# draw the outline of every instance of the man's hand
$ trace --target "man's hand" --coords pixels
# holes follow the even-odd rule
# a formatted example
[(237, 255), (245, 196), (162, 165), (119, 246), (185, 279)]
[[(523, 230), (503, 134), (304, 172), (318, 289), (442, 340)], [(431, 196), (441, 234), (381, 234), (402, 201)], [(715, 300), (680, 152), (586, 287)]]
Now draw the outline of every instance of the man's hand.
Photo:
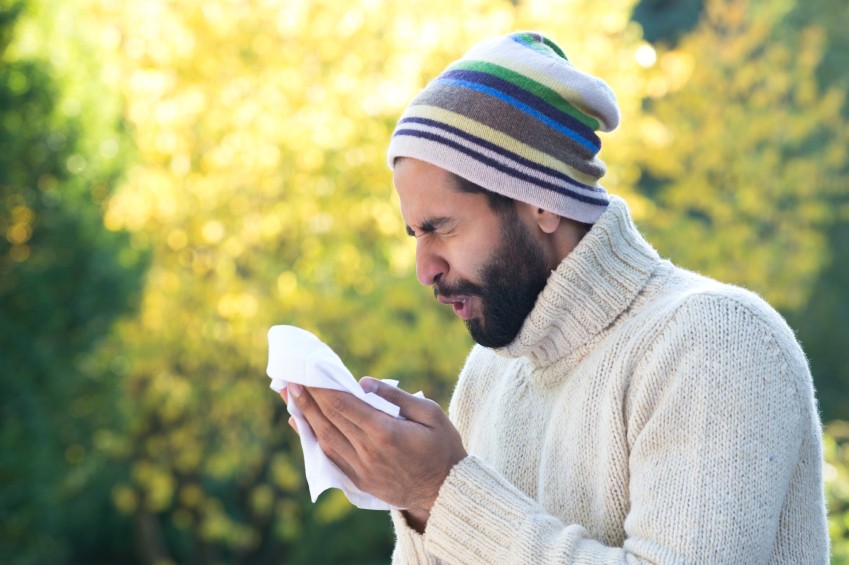
[(411, 526), (422, 532), (433, 503), (443, 482), (453, 466), (467, 456), (459, 434), (440, 407), (433, 401), (416, 397), (372, 378), (365, 377), (359, 382), (366, 392), (373, 392), (400, 407), (400, 413), (406, 420), (397, 419), (375, 409), (348, 393), (318, 388), (307, 389), (294, 383), (288, 384), (288, 396), (283, 394), (284, 401), (296, 403), (315, 434), (323, 451), (352, 481), (357, 487), (395, 506), (409, 509), (407, 516)]

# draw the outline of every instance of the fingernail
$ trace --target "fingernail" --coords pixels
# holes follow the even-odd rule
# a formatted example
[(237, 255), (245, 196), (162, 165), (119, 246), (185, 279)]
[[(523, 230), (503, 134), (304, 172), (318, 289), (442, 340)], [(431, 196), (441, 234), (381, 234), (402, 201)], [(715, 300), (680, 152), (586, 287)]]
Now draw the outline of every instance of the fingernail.
[(300, 398), (302, 394), (302, 386), (296, 383), (289, 383), (287, 388), (289, 389), (292, 395), (296, 398)]
[(364, 392), (369, 393), (373, 393), (377, 391), (379, 387), (378, 382), (374, 379), (369, 377), (365, 377), (360, 380), (360, 385)]

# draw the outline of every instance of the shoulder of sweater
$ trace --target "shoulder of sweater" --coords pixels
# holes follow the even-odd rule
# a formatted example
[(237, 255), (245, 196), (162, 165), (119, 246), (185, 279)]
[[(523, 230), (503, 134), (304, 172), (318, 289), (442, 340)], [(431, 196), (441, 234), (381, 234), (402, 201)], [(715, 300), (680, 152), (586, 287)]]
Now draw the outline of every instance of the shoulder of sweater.
[(793, 373), (810, 378), (806, 359), (793, 331), (777, 311), (755, 292), (735, 285), (720, 282), (702, 275), (678, 268), (676, 275), (670, 279), (665, 301), (668, 311), (663, 324), (702, 324), (710, 322), (710, 327), (714, 332), (727, 334), (734, 325), (747, 328), (745, 334), (752, 340), (767, 340), (774, 345), (782, 360)]
[(678, 276), (671, 281), (672, 291), (682, 298), (678, 304), (697, 315), (699, 308), (709, 308), (713, 305), (725, 304), (732, 309), (732, 315), (752, 318), (758, 322), (764, 332), (780, 339), (789, 339), (796, 342), (794, 333), (780, 314), (758, 294), (745, 288), (731, 284), (720, 282), (702, 275), (678, 268)]
[(787, 402), (785, 415), (816, 414), (812, 378), (804, 355), (792, 331), (777, 312), (754, 292), (681, 270), (674, 275), (654, 305), (648, 305), (644, 319), (634, 320), (629, 331), (635, 365), (629, 384), (630, 414), (648, 413), (667, 396), (657, 392), (661, 390), (677, 390), (696, 397), (708, 396), (721, 405), (769, 397), (773, 403), (783, 397)]

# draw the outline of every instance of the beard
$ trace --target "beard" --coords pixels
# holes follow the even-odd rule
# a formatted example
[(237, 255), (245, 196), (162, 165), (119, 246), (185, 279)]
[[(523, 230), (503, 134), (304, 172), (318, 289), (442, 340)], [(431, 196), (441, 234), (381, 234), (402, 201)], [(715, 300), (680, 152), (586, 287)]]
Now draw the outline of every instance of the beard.
[(468, 330), (475, 342), (485, 347), (498, 348), (508, 345), (515, 339), (535, 304), (539, 294), (545, 286), (551, 271), (547, 263), (541, 246), (533, 238), (514, 210), (502, 212), (500, 231), (500, 242), (480, 271), (478, 284), (463, 280), (452, 284), (438, 283), (434, 285), (434, 294), (449, 297), (453, 295), (477, 296), (481, 298), (482, 317), (464, 321)]

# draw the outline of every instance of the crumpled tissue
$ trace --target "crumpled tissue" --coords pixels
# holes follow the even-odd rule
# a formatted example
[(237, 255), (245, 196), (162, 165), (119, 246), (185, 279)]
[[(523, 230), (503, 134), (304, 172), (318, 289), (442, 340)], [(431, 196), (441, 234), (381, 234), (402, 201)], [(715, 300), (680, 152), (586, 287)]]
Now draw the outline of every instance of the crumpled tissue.
[[(268, 333), (269, 352), (267, 374), (271, 379), (270, 387), (278, 393), (290, 383), (297, 383), (307, 387), (325, 388), (348, 392), (377, 409), (400, 419), (399, 407), (373, 393), (365, 392), (335, 352), (312, 333), (294, 326), (278, 325), (272, 327)], [(316, 500), (321, 493), (330, 488), (340, 488), (355, 507), (382, 511), (396, 508), (359, 489), (322, 451), (314, 434), (295, 403), (288, 402), (288, 411), (296, 420), (304, 456), (306, 476), (312, 501)], [(386, 383), (397, 387), (397, 381), (386, 379)], [(416, 396), (424, 396), (419, 392)]]

